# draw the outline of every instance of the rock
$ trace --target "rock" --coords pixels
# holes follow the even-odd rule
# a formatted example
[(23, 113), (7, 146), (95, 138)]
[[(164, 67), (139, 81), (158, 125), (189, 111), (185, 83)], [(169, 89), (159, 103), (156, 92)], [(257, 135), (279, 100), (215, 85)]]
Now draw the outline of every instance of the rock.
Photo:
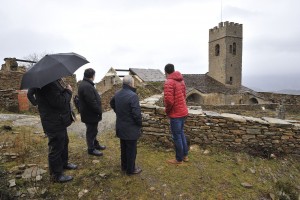
[(105, 178), (107, 175), (105, 173), (101, 173), (98, 175), (102, 178)]
[(27, 168), (22, 175), (22, 178), (25, 179), (30, 178), (34, 178), (39, 175), (46, 173), (47, 171), (37, 167), (30, 167), (32, 168)]
[(41, 194), (43, 195), (44, 194), (47, 192), (47, 189), (45, 188), (41, 190), (40, 193)]
[(245, 188), (252, 188), (254, 186), (246, 182), (244, 182), (240, 184)]
[(39, 187), (34, 187), (32, 188), (28, 188), (27, 190), (31, 197), (33, 197), (37, 192), (38, 194), (38, 191)]
[(100, 163), (100, 160), (93, 160), (92, 163), (95, 164)]
[(190, 151), (193, 152), (200, 152), (200, 148), (199, 145), (191, 145), (190, 147)]
[(38, 165), (36, 164), (27, 164), (27, 167), (31, 168), (29, 167), (34, 167)]
[(9, 179), (9, 187), (12, 187), (16, 186), (15, 179), (11, 179), (10, 181)]
[(84, 195), (84, 194), (88, 193), (88, 190), (87, 189), (83, 189), (85, 190), (81, 190), (78, 194), (78, 197), (79, 199), (83, 197)]
[(155, 187), (151, 187), (150, 190), (153, 191), (155, 190)]
[(253, 174), (257, 173), (256, 172), (256, 170), (252, 168), (249, 168), (250, 172)]
[(209, 150), (205, 150), (203, 153), (205, 155), (207, 155), (211, 152)]
[(26, 169), (26, 165), (24, 164), (20, 165), (18, 167), (19, 170), (25, 170)]
[(21, 179), (22, 177), (22, 175), (20, 174), (18, 174), (14, 177), (17, 179)]
[(270, 196), (271, 200), (275, 200), (276, 198), (275, 194), (271, 193), (269, 193), (269, 198)]
[(41, 175), (37, 175), (36, 177), (36, 181), (41, 181), (42, 180), (42, 176)]
[(275, 154), (271, 154), (270, 157), (270, 158), (275, 159), (276, 157), (276, 155)]
[(7, 152), (2, 155), (6, 156), (10, 156), (10, 157), (14, 156), (18, 156), (20, 154), (16, 153), (7, 153)]

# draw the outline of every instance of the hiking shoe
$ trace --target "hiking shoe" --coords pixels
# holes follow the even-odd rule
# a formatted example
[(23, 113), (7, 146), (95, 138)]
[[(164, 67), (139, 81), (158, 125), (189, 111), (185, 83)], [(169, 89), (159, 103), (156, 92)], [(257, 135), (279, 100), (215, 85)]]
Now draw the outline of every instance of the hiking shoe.
[(188, 162), (189, 160), (188, 156), (184, 156), (183, 160), (184, 162)]
[(171, 164), (175, 164), (178, 165), (183, 164), (183, 161), (178, 161), (175, 159), (170, 159), (172, 160), (167, 160), (167, 163)]

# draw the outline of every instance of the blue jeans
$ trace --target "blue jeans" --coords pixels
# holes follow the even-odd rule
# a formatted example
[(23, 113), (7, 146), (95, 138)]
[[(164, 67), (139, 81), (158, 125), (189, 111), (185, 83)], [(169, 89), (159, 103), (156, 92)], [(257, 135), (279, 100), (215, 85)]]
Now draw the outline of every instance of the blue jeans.
[(186, 138), (184, 132), (184, 127), (185, 117), (181, 117), (183, 118), (170, 118), (170, 123), (173, 141), (174, 141), (176, 153), (176, 160), (179, 161), (183, 161), (183, 157), (188, 155), (188, 148)]

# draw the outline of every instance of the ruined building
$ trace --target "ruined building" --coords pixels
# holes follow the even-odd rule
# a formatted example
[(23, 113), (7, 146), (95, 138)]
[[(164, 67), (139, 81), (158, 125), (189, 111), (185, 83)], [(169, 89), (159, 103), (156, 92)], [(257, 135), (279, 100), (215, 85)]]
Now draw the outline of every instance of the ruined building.
[(122, 69), (118, 69), (110, 68), (109, 70), (99, 83), (96, 84), (96, 88), (100, 93), (104, 93), (106, 91), (111, 89), (114, 85), (121, 84), (122, 82), (121, 78), (119, 77), (123, 77), (122, 75), (118, 75), (117, 71), (120, 71), (128, 73), (128, 74), (133, 76), (135, 83), (136, 86), (142, 86), (150, 82), (164, 82), (165, 80), (165, 75), (158, 69), (150, 69), (136, 68)]
[(112, 85), (121, 84), (122, 82), (122, 81), (117, 74), (117, 73), (114, 68), (111, 67), (107, 73), (105, 75), (100, 82), (96, 84), (96, 89), (101, 93), (103, 93), (108, 90), (112, 88), (114, 86)]
[[(25, 61), (14, 58), (4, 58), (5, 63), (1, 65), (0, 76), (0, 111), (5, 110), (13, 112), (26, 111), (33, 107), (29, 102), (27, 98), (27, 90), (20, 90), (20, 86), (21, 82), (23, 76), (26, 71), (26, 67), (18, 65), (17, 61)], [(65, 78), (66, 82), (72, 86), (73, 91), (77, 91), (77, 85), (76, 74)]]

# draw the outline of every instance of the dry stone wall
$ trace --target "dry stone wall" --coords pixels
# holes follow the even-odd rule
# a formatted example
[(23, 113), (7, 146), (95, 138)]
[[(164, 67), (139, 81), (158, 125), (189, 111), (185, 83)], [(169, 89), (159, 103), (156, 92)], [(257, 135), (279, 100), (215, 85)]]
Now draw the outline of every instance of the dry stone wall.
[(0, 111), (2, 110), (6, 110), (12, 112), (18, 112), (19, 110), (18, 96), (18, 92), (15, 90), (0, 90)]
[(20, 85), (24, 72), (12, 71), (6, 71), (0, 70), (0, 90), (4, 90), (13, 89), (18, 90), (20, 89)]
[[(265, 152), (292, 154), (300, 156), (300, 122), (294, 121), (294, 122), (271, 118), (256, 118), (236, 115), (234, 114), (220, 114), (213, 112), (190, 109), (185, 125), (185, 132), (191, 144), (198, 144), (202, 146), (217, 146), (235, 150), (253, 151), (254, 150)], [(172, 144), (171, 134), (169, 130), (169, 121), (166, 116), (163, 107), (158, 107), (153, 104), (154, 100), (152, 98), (152, 103), (145, 101), (141, 103), (141, 105), (143, 116), (143, 139), (148, 141), (160, 143), (167, 146), (171, 146)]]

